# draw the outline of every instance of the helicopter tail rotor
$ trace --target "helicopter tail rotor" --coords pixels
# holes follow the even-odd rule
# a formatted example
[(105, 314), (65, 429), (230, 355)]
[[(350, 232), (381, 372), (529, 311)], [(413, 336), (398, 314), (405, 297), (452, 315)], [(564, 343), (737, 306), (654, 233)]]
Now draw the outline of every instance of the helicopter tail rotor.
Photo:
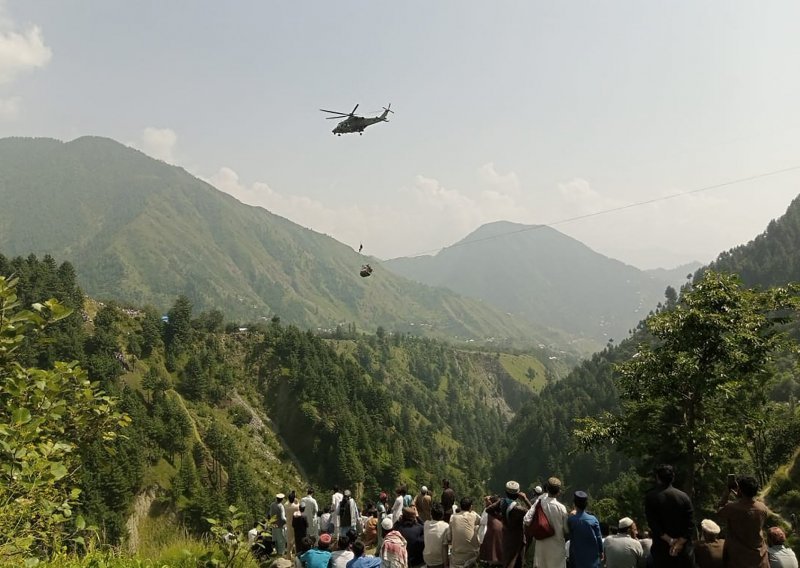
[(391, 103), (389, 103), (387, 107), (382, 107), (384, 111), (382, 115), (381, 114), (381, 119), (388, 122), (388, 118), (387, 117), (389, 113), (393, 113), (395, 112), (391, 110)]

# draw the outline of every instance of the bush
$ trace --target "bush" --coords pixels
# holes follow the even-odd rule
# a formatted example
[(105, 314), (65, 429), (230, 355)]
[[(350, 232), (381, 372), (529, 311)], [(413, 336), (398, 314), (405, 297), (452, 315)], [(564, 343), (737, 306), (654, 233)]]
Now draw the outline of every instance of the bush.
[(113, 441), (119, 428), (129, 425), (129, 417), (114, 410), (118, 401), (99, 390), (97, 383), (90, 382), (86, 372), (75, 363), (55, 363), (52, 369), (26, 368), (17, 360), (18, 348), (25, 343), (36, 345), (48, 325), (67, 316), (72, 312), (54, 300), (32, 306), (31, 310), (22, 310), (15, 294), (16, 280), (0, 277), (0, 564), (5, 565), (18, 560), (45, 557), (69, 543), (72, 547), (84, 545), (83, 533), (89, 529), (81, 516), (73, 517), (73, 508), (80, 495), (77, 475), (80, 468), (80, 448), (97, 440)]

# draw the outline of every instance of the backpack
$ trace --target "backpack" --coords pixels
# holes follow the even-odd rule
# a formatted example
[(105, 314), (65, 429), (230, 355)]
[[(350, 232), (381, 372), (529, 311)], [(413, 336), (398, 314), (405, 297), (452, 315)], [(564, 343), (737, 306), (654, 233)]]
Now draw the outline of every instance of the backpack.
[(532, 522), (527, 526), (525, 531), (526, 537), (541, 540), (554, 536), (555, 532), (539, 501), (537, 501), (534, 506), (534, 512)]
[(352, 525), (352, 521), (351, 506), (350, 500), (345, 498), (340, 502), (339, 507), (339, 527), (348, 527)]

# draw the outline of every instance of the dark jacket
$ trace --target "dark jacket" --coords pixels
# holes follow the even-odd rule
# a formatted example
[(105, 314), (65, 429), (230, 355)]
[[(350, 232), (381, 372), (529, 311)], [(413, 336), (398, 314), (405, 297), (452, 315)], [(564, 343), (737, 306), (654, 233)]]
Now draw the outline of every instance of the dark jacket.
[[(687, 494), (671, 485), (660, 486), (648, 492), (645, 498), (645, 511), (648, 524), (651, 530), (653, 542), (651, 553), (656, 567), (662, 566), (689, 567), (693, 566), (693, 547), (694, 533), (693, 506)], [(669, 557), (669, 546), (661, 537), (665, 534), (673, 538), (683, 538), (687, 541), (680, 555), (676, 557)]]
[(425, 564), (423, 556), (424, 544), (424, 524), (417, 522), (400, 521), (395, 527), (402, 535), (406, 539), (407, 545), (408, 563), (409, 567), (421, 566)]

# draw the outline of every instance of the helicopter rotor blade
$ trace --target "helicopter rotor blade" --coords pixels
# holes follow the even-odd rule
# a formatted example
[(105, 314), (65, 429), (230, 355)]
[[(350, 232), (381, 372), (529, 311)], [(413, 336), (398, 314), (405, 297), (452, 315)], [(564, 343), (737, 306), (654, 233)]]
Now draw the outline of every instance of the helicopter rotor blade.
[(353, 110), (351, 111), (350, 116), (354, 115), (355, 112), (359, 105), (360, 104), (356, 104)]
[(320, 111), (329, 113), (334, 114), (336, 114), (344, 116), (349, 116), (349, 114), (348, 113), (344, 113), (340, 111), (335, 111), (323, 109), (319, 109)]
[(339, 120), (347, 118), (349, 118), (349, 115), (342, 115), (340, 116), (336, 116), (324, 117), (327, 119), (334, 119)]

